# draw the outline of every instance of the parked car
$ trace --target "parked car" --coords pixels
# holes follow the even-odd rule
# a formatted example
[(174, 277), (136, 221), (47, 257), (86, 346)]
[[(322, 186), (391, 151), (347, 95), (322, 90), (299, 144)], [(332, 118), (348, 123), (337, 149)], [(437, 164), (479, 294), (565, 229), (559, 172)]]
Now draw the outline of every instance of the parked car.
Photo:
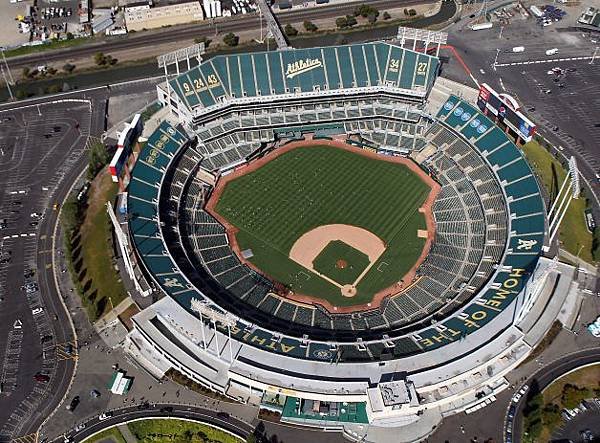
[(40, 382), (47, 382), (51, 379), (50, 378), (48, 375), (37, 372), (34, 376), (34, 380)]
[(79, 396), (75, 396), (67, 406), (66, 409), (71, 412), (75, 411), (74, 410), (80, 402), (80, 398)]

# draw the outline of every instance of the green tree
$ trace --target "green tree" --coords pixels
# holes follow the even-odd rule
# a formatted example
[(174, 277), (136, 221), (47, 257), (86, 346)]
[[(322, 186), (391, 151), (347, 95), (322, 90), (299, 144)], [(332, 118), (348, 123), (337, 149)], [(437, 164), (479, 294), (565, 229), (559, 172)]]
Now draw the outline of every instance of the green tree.
[(367, 19), (370, 25), (375, 23), (377, 19), (377, 15), (376, 15), (372, 13), (368, 15)]
[(550, 429), (553, 429), (560, 425), (562, 422), (561, 412), (559, 406), (555, 404), (546, 404), (542, 410), (542, 421), (545, 426)]
[(79, 203), (74, 195), (70, 195), (68, 199), (64, 203), (61, 210), (61, 224), (63, 231), (68, 238), (72, 238), (74, 232), (78, 227), (81, 222), (81, 209)]
[(307, 32), (314, 32), (318, 30), (318, 28), (313, 22), (306, 20), (303, 24), (304, 27)]
[(21, 100), (27, 97), (27, 93), (22, 89), (18, 89), (15, 93), (15, 95), (16, 99)]
[(356, 25), (357, 23), (356, 17), (349, 15), (345, 17), (347, 18), (346, 19), (347, 27), (351, 27)]
[(592, 249), (592, 254), (593, 258), (596, 262), (600, 260), (600, 228), (596, 227), (593, 232)]
[(389, 20), (391, 18), (391, 14), (390, 16), (389, 12), (385, 11), (383, 15), (383, 19), (385, 20)]
[(346, 17), (338, 17), (335, 22), (338, 29), (344, 29), (348, 27), (348, 22)]
[(250, 433), (246, 439), (246, 443), (257, 443), (257, 439), (255, 435)]
[(356, 7), (354, 11), (354, 16), (356, 17), (360, 16), (364, 18), (367, 18), (368, 16), (373, 14), (376, 18), (379, 14), (379, 11), (375, 8), (369, 5), (363, 4), (361, 5)]
[(66, 39), (68, 40), (72, 40), (74, 39), (74, 35), (70, 32), (67, 32), (66, 35)]
[(297, 35), (298, 34), (298, 30), (293, 26), (290, 24), (286, 24), (284, 28), (284, 31), (286, 35), (292, 37)]
[(30, 68), (28, 67), (24, 67), (22, 70), (22, 75), (24, 78), (28, 78), (30, 76), (31, 72)]
[(51, 84), (46, 90), (48, 93), (53, 94), (61, 92), (62, 90), (61, 86), (58, 84)]
[(62, 68), (64, 72), (68, 73), (72, 73), (74, 70), (76, 66), (72, 64), (68, 63), (66, 63)]
[(231, 32), (230, 32), (223, 37), (223, 42), (227, 45), (233, 47), (238, 45), (239, 41), (239, 36), (238, 36)]
[(408, 10), (408, 15), (412, 17), (412, 16), (416, 16), (417, 14), (416, 10), (411, 8), (411, 9)]
[(593, 396), (591, 390), (584, 388), (580, 388), (575, 385), (568, 383), (564, 385), (561, 398), (563, 406), (569, 409), (574, 409), (585, 399)]
[(97, 52), (94, 56), (94, 62), (99, 66), (104, 66), (107, 62), (107, 58), (104, 53), (100, 52)]
[(108, 164), (110, 158), (109, 153), (106, 147), (102, 142), (96, 142), (91, 145), (89, 153), (88, 174), (88, 179), (93, 179), (102, 169), (102, 168)]
[(194, 43), (204, 43), (205, 49), (207, 49), (212, 41), (212, 40), (208, 38), (205, 36), (202, 37), (194, 39)]

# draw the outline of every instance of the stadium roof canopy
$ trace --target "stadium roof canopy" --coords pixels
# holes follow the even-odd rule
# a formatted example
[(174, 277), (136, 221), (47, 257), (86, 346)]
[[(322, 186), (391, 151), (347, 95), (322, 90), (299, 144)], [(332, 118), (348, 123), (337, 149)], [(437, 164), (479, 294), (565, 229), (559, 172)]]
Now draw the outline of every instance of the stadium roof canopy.
[(382, 42), (351, 45), (216, 56), (170, 81), (169, 86), (189, 109), (208, 108), (221, 102), (234, 99), (264, 97), (298, 93), (336, 91), (370, 87), (387, 87), (402, 90), (407, 94), (424, 97), (436, 78), (439, 64), (439, 58)]

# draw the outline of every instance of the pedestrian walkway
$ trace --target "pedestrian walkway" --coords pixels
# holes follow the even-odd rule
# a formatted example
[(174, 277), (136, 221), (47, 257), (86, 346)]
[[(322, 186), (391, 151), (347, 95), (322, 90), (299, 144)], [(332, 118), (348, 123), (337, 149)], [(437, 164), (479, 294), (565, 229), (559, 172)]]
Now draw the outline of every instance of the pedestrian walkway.
[(597, 268), (593, 265), (574, 255), (563, 249), (560, 249), (559, 256), (564, 258), (573, 263), (579, 266), (580, 269), (584, 269), (586, 272), (592, 275), (597, 275)]
[(137, 443), (138, 441), (129, 428), (126, 424), (122, 424), (117, 426), (127, 443)]

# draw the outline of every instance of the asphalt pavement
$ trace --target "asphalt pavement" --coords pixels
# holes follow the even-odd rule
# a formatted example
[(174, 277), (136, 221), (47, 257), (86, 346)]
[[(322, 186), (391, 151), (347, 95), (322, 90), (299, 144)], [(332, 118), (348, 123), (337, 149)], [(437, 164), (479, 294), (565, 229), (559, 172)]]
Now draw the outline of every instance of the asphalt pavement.
[[(143, 81), (119, 85), (112, 89), (98, 88), (74, 94), (67, 94), (52, 102), (42, 99), (0, 106), (0, 217), (3, 227), (0, 231), (0, 294), (0, 356), (2, 360), (0, 404), (0, 442), (35, 433), (41, 424), (61, 402), (69, 387), (76, 362), (77, 344), (70, 318), (74, 319), (75, 332), (90, 326), (74, 293), (58, 292), (56, 287), (69, 278), (61, 252), (62, 244), (55, 231), (61, 205), (73, 183), (87, 164), (86, 148), (91, 139), (100, 137), (106, 129), (107, 99), (112, 95), (133, 94), (155, 88), (152, 82)], [(62, 301), (66, 303), (69, 313), (65, 311)], [(30, 293), (24, 288), (29, 283)]]
[[(506, 423), (506, 428), (511, 430), (510, 434), (516, 436), (521, 435), (522, 429), (522, 416), (523, 408), (526, 403), (527, 399), (542, 391), (556, 379), (562, 375), (570, 371), (587, 364), (600, 362), (600, 348), (595, 348), (569, 353), (547, 365), (543, 366), (535, 373), (522, 385), (518, 389), (525, 385), (529, 387), (528, 394), (520, 398), (518, 402), (512, 402), (516, 407), (514, 415), (514, 421)], [(519, 441), (516, 437), (513, 441)]]
[(67, 437), (71, 442), (81, 442), (90, 436), (103, 430), (121, 423), (137, 419), (160, 418), (164, 417), (190, 419), (222, 428), (244, 439), (254, 431), (254, 426), (222, 413), (212, 410), (190, 405), (185, 406), (169, 404), (152, 403), (112, 410), (109, 418), (102, 420), (98, 417), (94, 417), (80, 424), (79, 431), (72, 430), (51, 441), (63, 443)]
[[(72, 169), (81, 166), (87, 141), (93, 129), (89, 102), (71, 102), (64, 104), (48, 104), (16, 110), (0, 112), (0, 143), (3, 151), (0, 160), (0, 210), (6, 226), (0, 233), (3, 254), (10, 254), (9, 262), (0, 265), (0, 291), (3, 297), (0, 326), (0, 336), (8, 338), (0, 341), (0, 354), (4, 359), (1, 382), (4, 388), (0, 398), (0, 442), (36, 429), (66, 386), (73, 367), (73, 360), (59, 358), (58, 349), (75, 339), (67, 316), (60, 302), (53, 279), (53, 231), (58, 213), (55, 203), (60, 202), (72, 179)], [(29, 293), (22, 286), (29, 283)]]

